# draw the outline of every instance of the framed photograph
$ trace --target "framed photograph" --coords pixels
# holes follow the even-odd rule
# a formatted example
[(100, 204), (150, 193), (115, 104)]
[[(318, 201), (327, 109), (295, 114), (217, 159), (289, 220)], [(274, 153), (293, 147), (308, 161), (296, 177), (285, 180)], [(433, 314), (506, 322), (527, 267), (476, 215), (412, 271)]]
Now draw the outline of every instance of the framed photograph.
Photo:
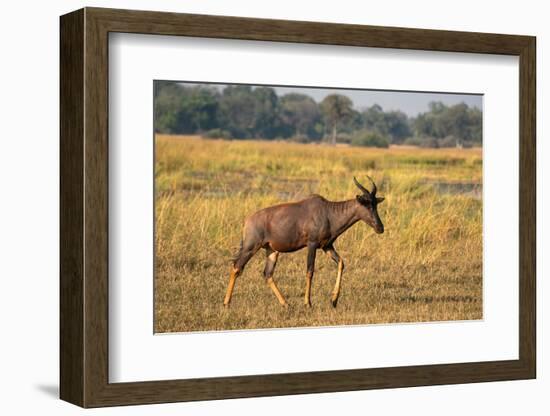
[(427, 30), (91, 8), (61, 16), (61, 137), (60, 398), (83, 407), (92, 407), (528, 379), (536, 377), (535, 286), (535, 113), (535, 37), (525, 36)]

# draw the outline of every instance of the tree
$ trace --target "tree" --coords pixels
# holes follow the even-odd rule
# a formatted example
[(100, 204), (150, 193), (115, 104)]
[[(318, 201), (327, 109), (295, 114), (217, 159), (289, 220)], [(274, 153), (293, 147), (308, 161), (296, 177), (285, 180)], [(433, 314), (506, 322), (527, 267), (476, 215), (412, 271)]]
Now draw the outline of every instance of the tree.
[(468, 110), (469, 118), (469, 127), (470, 133), (469, 133), (473, 143), (480, 144), (482, 143), (482, 113), (480, 109), (473, 107)]
[(254, 111), (254, 118), (253, 127), (254, 135), (261, 138), (273, 139), (278, 134), (279, 120), (279, 99), (273, 88), (265, 87), (259, 87), (253, 90), (253, 95), (255, 100)]
[(183, 133), (189, 133), (200, 132), (217, 127), (219, 103), (219, 95), (218, 91), (210, 87), (200, 86), (196, 86), (187, 89), (186, 93), (181, 100), (177, 116), (177, 122), (179, 131)]
[(393, 144), (399, 144), (412, 135), (412, 133), (407, 115), (400, 111), (395, 111), (385, 112), (380, 105), (375, 104), (365, 110), (362, 115), (364, 122), (364, 128), (380, 134), (389, 138)]
[(385, 113), (384, 118), (385, 123), (386, 127), (386, 132), (390, 139), (392, 144), (401, 144), (404, 140), (412, 135), (412, 133), (407, 115), (400, 111), (393, 111)]
[(353, 103), (348, 97), (337, 94), (331, 94), (324, 98), (320, 106), (325, 119), (325, 125), (332, 129), (331, 141), (334, 146), (336, 142), (338, 125), (352, 114)]
[(243, 139), (253, 137), (255, 118), (255, 106), (256, 100), (250, 86), (242, 85), (236, 86), (228, 86), (224, 89), (220, 99), (220, 126), (231, 133), (233, 137)]
[(281, 105), (281, 120), (294, 137), (302, 136), (306, 136), (311, 139), (319, 139), (322, 132), (317, 130), (317, 126), (321, 121), (321, 115), (318, 107), (315, 101), (310, 97), (306, 95), (294, 93), (290, 93), (283, 96), (280, 101)]
[(427, 147), (436, 146), (443, 147), (480, 145), (482, 141), (482, 113), (480, 109), (463, 103), (450, 106), (438, 101), (429, 103), (427, 111), (413, 118), (400, 111), (386, 111), (377, 103), (359, 112), (353, 108), (353, 102), (345, 96), (337, 94), (329, 95), (319, 104), (306, 94), (292, 93), (279, 97), (274, 88), (239, 85), (213, 86), (206, 84), (189, 84), (166, 81), (154, 81), (154, 132), (169, 134), (200, 134), (204, 136), (245, 139), (249, 138), (270, 139), (277, 137), (297, 139), (303, 141), (319, 140), (325, 135), (330, 137), (333, 145), (337, 140), (372, 145), (380, 137), (392, 144), (405, 143)]
[(340, 134), (344, 132), (349, 135), (353, 135), (353, 133), (364, 128), (364, 121), (361, 113), (352, 108), (348, 116), (343, 119), (339, 124), (338, 129)]
[(444, 146), (453, 138), (456, 146), (460, 147), (465, 144), (481, 144), (482, 140), (482, 115), (480, 110), (476, 108), (470, 108), (466, 103), (461, 103), (451, 106), (447, 106), (440, 102), (431, 102), (429, 106), (430, 111), (417, 116), (413, 123), (416, 135), (420, 137), (430, 137), (440, 140)]
[(363, 116), (364, 124), (363, 128), (383, 134), (387, 134), (387, 127), (384, 118), (384, 112), (381, 106), (377, 104), (375, 104), (363, 111)]
[(154, 127), (156, 132), (166, 134), (177, 133), (177, 115), (183, 93), (183, 89), (177, 84), (172, 82), (156, 81), (154, 84)]

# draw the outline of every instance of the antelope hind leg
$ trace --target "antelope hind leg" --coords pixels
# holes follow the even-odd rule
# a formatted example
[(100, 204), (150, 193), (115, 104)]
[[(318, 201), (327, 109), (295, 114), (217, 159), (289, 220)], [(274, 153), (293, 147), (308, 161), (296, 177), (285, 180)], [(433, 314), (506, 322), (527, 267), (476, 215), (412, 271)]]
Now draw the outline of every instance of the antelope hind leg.
[(317, 247), (314, 245), (309, 245), (308, 247), (307, 264), (306, 285), (304, 299), (304, 305), (307, 307), (311, 307), (311, 287), (314, 271), (316, 255)]
[(264, 271), (264, 277), (266, 278), (266, 282), (273, 292), (277, 298), (282, 307), (289, 307), (286, 301), (276, 285), (273, 279), (273, 275), (274, 271), (278, 258), (279, 253), (269, 248), (266, 251), (266, 263)]
[(308, 272), (306, 276), (306, 285), (304, 299), (304, 306), (309, 307), (311, 307), (311, 293), (312, 273)]
[(344, 268), (344, 262), (336, 251), (333, 246), (331, 246), (325, 249), (325, 253), (338, 265), (338, 272), (336, 282), (332, 294), (331, 299), (331, 303), (334, 308), (336, 308), (338, 301), (340, 293), (341, 287), (341, 280)]
[(341, 280), (343, 272), (344, 266), (343, 261), (340, 259), (338, 262), (338, 273), (337, 278), (334, 289), (333, 290), (331, 298), (331, 302), (333, 307), (336, 308), (338, 301), (340, 293), (341, 285)]
[(274, 281), (272, 277), (267, 278), (267, 283), (277, 298), (282, 307), (288, 307), (288, 304), (279, 290)]

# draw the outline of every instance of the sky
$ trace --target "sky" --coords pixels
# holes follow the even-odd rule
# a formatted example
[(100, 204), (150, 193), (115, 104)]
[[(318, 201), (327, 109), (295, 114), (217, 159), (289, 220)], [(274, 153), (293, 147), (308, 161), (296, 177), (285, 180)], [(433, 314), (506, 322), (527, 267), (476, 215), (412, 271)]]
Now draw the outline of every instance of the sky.
[[(476, 94), (445, 93), (423, 92), (394, 91), (382, 90), (357, 90), (325, 88), (312, 88), (292, 87), (272, 86), (279, 96), (289, 93), (299, 93), (308, 95), (318, 102), (322, 101), (328, 94), (341, 94), (349, 97), (354, 102), (354, 108), (360, 110), (378, 103), (385, 111), (399, 110), (405, 113), (410, 117), (415, 117), (420, 113), (428, 111), (428, 104), (432, 101), (440, 101), (447, 105), (453, 105), (463, 102), (472, 107), (476, 107), (482, 111), (482, 94)], [(201, 84), (204, 85), (217, 85), (221, 90), (228, 84)], [(189, 85), (202, 85), (193, 83), (181, 83)]]

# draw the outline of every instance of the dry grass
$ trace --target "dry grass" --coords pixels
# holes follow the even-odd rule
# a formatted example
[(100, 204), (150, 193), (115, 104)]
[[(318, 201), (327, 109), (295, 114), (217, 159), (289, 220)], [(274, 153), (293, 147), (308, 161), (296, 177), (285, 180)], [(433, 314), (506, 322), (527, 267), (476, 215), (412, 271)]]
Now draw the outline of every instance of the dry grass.
[[(482, 204), (479, 198), (482, 174), (481, 149), (425, 149), (403, 148), (377, 149), (297, 144), (278, 142), (204, 140), (192, 137), (156, 136), (156, 231), (155, 332), (174, 332), (234, 329), (482, 319)], [(366, 224), (358, 223), (339, 238), (335, 245), (346, 264), (340, 301), (336, 310), (330, 305), (330, 295), (337, 273), (335, 265), (319, 252), (313, 284), (311, 310), (302, 306), (305, 282), (306, 250), (280, 255), (274, 277), (291, 306), (287, 311), (281, 308), (261, 276), (265, 258), (262, 250), (250, 261), (236, 285), (231, 307), (226, 311), (222, 304), (232, 257), (238, 248), (243, 218), (256, 210), (283, 201), (300, 199), (312, 193), (318, 193), (331, 200), (350, 199), (357, 193), (351, 179), (354, 174), (361, 179), (366, 173), (374, 177), (379, 186), (379, 194), (387, 198), (378, 208), (387, 232), (378, 236)]]

